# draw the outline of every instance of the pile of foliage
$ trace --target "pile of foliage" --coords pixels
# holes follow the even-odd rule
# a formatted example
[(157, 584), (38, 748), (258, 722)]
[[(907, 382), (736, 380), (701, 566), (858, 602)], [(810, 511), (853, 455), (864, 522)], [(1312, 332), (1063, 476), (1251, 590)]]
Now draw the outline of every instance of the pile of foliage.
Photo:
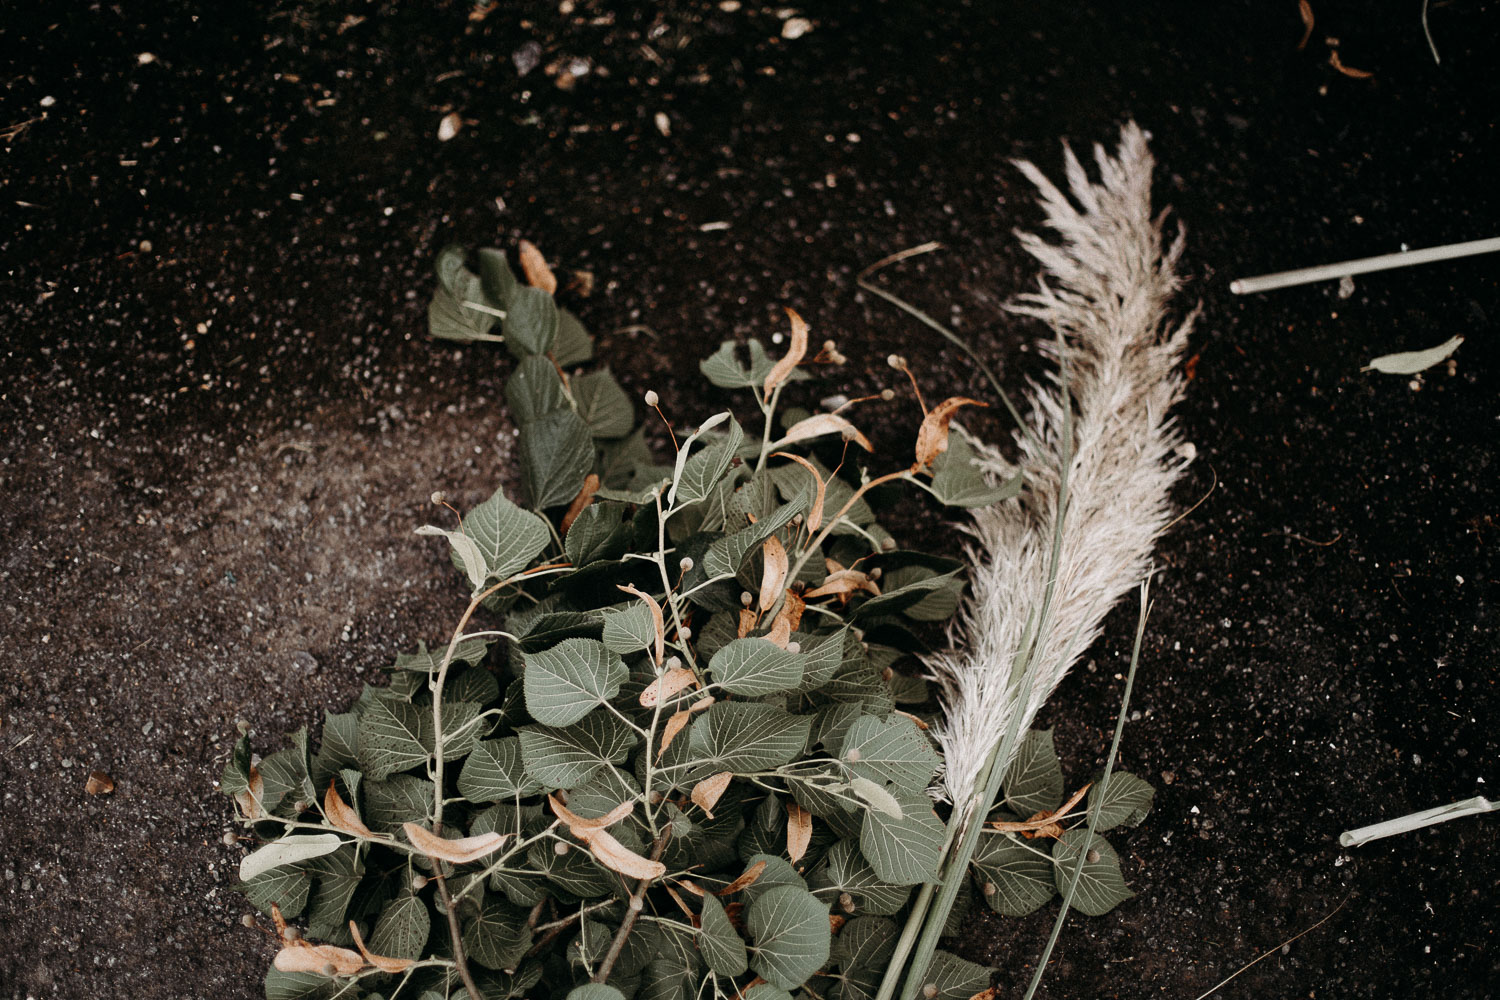
[[(781, 408), (782, 392), (840, 356), (831, 341), (810, 355), (807, 326), (792, 312), (788, 353), (773, 362), (762, 343), (725, 344), (700, 367), (717, 388), (748, 391), (762, 424), (749, 436), (730, 411), (711, 415), (675, 445), (673, 464), (655, 465), (629, 398), (606, 368), (588, 370), (593, 342), (576, 316), (555, 304), (556, 279), (533, 246), (521, 245), (522, 284), (499, 250), (443, 252), (429, 326), (435, 336), (462, 341), (501, 340), (516, 358), (505, 396), (519, 430), (518, 472), (525, 508), (498, 492), (445, 527), (419, 529), (445, 538), (471, 599), (448, 641), (396, 658), (388, 686), (367, 686), (351, 712), (327, 715), (316, 753), (303, 730), (288, 748), (255, 762), (247, 738), (238, 743), (221, 783), (259, 847), (242, 862), (243, 892), (275, 924), (281, 948), (266, 981), (267, 998), (551, 997), (584, 1000), (807, 996), (843, 1000), (873, 997), (886, 971), (914, 887), (939, 880), (953, 835), (927, 791), (939, 769), (925, 682), (903, 672), (923, 625), (951, 617), (964, 585), (959, 561), (899, 548), (868, 502), (872, 488), (904, 480), (949, 505), (987, 506), (1020, 488), (986, 482), (963, 435), (948, 432), (959, 397), (925, 410), (910, 463), (880, 475), (851, 470), (871, 444), (844, 414)], [(974, 861), (971, 897), (1002, 913), (1025, 913), (1047, 902), (1084, 852), (1079, 908), (1101, 913), (1128, 896), (1112, 849), (1077, 826), (1048, 734), (1031, 734), (1006, 783), (1006, 796)], [(925, 995), (965, 1000), (988, 987), (991, 970), (940, 952)], [(1117, 774), (1095, 828), (1138, 822), (1149, 806), (1150, 786)]]

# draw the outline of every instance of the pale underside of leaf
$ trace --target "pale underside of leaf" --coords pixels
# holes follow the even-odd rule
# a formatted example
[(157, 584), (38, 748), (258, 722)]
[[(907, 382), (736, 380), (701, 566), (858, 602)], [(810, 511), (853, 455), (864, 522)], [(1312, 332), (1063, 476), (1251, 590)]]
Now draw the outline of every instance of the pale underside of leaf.
[(811, 439), (830, 434), (844, 435), (858, 444), (867, 451), (873, 451), (873, 446), (867, 437), (845, 418), (832, 413), (823, 413), (810, 416), (798, 422), (788, 429), (783, 437), (775, 443), (776, 447)]
[(644, 857), (628, 849), (603, 828), (575, 831), (575, 835), (587, 845), (597, 860), (606, 867), (632, 878), (652, 880), (661, 878), (666, 872), (665, 864)]
[(1425, 350), (1409, 352), (1398, 352), (1374, 358), (1363, 370), (1373, 370), (1388, 374), (1415, 374), (1426, 370), (1444, 361), (1455, 352), (1464, 341), (1464, 336), (1455, 336), (1439, 345)]
[(309, 973), (328, 976), (330, 969), (336, 975), (351, 975), (361, 970), (366, 964), (362, 955), (355, 951), (329, 945), (314, 946), (303, 943), (283, 947), (274, 958), (273, 965), (279, 971), (291, 973)]
[(665, 632), (663, 612), (659, 603), (650, 595), (638, 589), (632, 585), (619, 585), (618, 589), (642, 600), (647, 606), (650, 612), (655, 632), (654, 661), (658, 667), (664, 662), (664, 650)]

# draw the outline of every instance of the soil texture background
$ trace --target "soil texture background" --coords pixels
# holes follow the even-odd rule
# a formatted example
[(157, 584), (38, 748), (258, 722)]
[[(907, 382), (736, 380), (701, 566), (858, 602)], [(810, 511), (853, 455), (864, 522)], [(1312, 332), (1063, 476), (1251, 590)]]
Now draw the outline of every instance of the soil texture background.
[[(1159, 787), (1151, 817), (1115, 841), (1136, 897), (1104, 917), (1069, 919), (1040, 996), (1195, 998), (1260, 954), (1273, 952), (1215, 994), (1227, 997), (1490, 997), (1500, 989), (1500, 817), (1477, 817), (1344, 851), (1340, 830), (1496, 791), (1496, 551), (1500, 494), (1499, 258), (1490, 256), (1324, 284), (1237, 299), (1228, 281), (1261, 272), (1497, 235), (1497, 3), (1432, 3), (1433, 63), (1417, 4), (1316, 0), (1306, 47), (1296, 2), (854, 3), (787, 8), (747, 3), (506, 2), (475, 21), (470, 3), (346, 3), (7, 5), (0, 24), (0, 637), (0, 997), (258, 998), (273, 944), (238, 921), (249, 906), (231, 890), (243, 848), (223, 845), (231, 809), (213, 785), (242, 723), (264, 754), (351, 700), (400, 651), (447, 633), (464, 597), (438, 544), (414, 537), (436, 488), (466, 506), (509, 479), (512, 429), (503, 409), (504, 351), (430, 342), (424, 320), (434, 254), (445, 244), (540, 243), (566, 280), (587, 271), (593, 283), (566, 296), (629, 391), (657, 390), (674, 421), (693, 422), (720, 404), (694, 365), (725, 339), (779, 331), (792, 305), (851, 359), (828, 391), (867, 392), (891, 383), (886, 354), (910, 357), (928, 396), (989, 392), (960, 353), (854, 283), (863, 266), (930, 239), (946, 248), (890, 268), (878, 280), (970, 338), (1017, 390), (1041, 370), (1035, 327), (1000, 308), (1035, 279), (1011, 232), (1040, 218), (1014, 157), (1061, 175), (1061, 141), (1111, 144), (1130, 118), (1153, 133), (1157, 201), (1188, 229), (1182, 310), (1203, 304), (1181, 424), (1198, 455), (1177, 499), (1187, 513), (1166, 538), (1121, 764)], [(1124, 608), (1046, 710), (1071, 782), (1101, 765), (1118, 704), (1136, 609)], [(1056, 904), (1026, 919), (976, 918), (952, 946), (1001, 970), (999, 997), (1020, 997), (1051, 926)], [(1360, 371), (1373, 356), (1432, 345), (1465, 335), (1452, 362), (1413, 379)], [(910, 400), (868, 412), (887, 455), (904, 454), (917, 413)], [(956, 546), (957, 535), (914, 504), (898, 520), (908, 543)], [(112, 776), (112, 794), (85, 793), (92, 771)]]

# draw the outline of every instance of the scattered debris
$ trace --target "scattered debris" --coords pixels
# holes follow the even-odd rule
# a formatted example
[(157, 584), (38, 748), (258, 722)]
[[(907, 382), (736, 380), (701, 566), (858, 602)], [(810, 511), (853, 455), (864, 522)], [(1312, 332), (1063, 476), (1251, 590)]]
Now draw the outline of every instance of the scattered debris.
[(521, 45), (511, 53), (511, 59), (519, 77), (523, 78), (533, 71), (541, 63), (543, 52), (541, 45), (533, 39)]
[(1425, 350), (1409, 352), (1400, 352), (1381, 356), (1373, 359), (1362, 371), (1377, 371), (1388, 374), (1410, 375), (1424, 371), (1445, 361), (1464, 341), (1464, 336), (1455, 336), (1439, 345)]
[(1329, 56), (1329, 64), (1340, 73), (1346, 76), (1357, 79), (1369, 79), (1375, 77), (1373, 72), (1357, 69), (1343, 64), (1336, 48), (1331, 48)]
[(657, 129), (663, 137), (669, 137), (671, 134), (671, 124), (669, 116), (665, 112), (657, 111), (654, 116), (654, 123)]
[(462, 128), (464, 122), (457, 112), (451, 112), (443, 117), (440, 122), (437, 133), (439, 141), (445, 142), (454, 138)]
[(807, 18), (798, 16), (787, 19), (782, 25), (781, 36), (784, 40), (794, 40), (812, 31), (814, 27), (813, 23)]
[(111, 794), (115, 788), (115, 783), (111, 776), (103, 771), (95, 770), (90, 773), (85, 784), (85, 792), (92, 796)]
[(1308, 0), (1299, 0), (1299, 9), (1303, 25), (1305, 29), (1304, 34), (1296, 47), (1298, 52), (1304, 50), (1313, 32), (1315, 23), (1313, 11)]
[(1345, 275), (1340, 278), (1337, 294), (1340, 300), (1347, 300), (1352, 296), (1355, 290), (1355, 283), (1352, 276)]

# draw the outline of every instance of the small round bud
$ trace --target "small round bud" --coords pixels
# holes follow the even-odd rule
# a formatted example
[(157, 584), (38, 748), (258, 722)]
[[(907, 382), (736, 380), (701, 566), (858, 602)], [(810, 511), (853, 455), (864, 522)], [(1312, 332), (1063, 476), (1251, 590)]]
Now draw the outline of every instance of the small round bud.
[(659, 790), (652, 790), (650, 797), (651, 805), (658, 805), (664, 800), (664, 794)]
[(886, 388), (881, 391), (880, 396), (882, 400), (887, 402), (892, 401), (895, 397), (895, 391), (890, 388)]
[(855, 902), (851, 894), (847, 892), (841, 892), (838, 898), (838, 902), (841, 908), (847, 913), (853, 913), (856, 907)]
[(257, 919), (254, 913), (245, 913), (240, 919), (241, 925), (247, 928), (253, 928), (257, 926)]
[(238, 836), (232, 831), (226, 831), (221, 839), (223, 843), (226, 847), (234, 847), (238, 842)]
[(882, 550), (887, 552), (896, 550), (896, 540), (892, 537), (887, 537), (882, 539), (881, 546)]
[(862, 758), (861, 751), (857, 748), (853, 748), (846, 752), (845, 757), (846, 760), (851, 763), (858, 763)]
[(836, 342), (832, 339), (827, 339), (823, 342), (822, 349), (825, 352), (832, 352), (836, 351)]
[(644, 907), (644, 900), (639, 896), (632, 896), (628, 904), (629, 908), (633, 911), (638, 912), (642, 911)]
[(554, 851), (557, 856), (565, 856), (569, 851), (571, 846), (567, 843), (559, 840), (554, 846)]
[(789, 641), (786, 648), (788, 652), (796, 654), (801, 652), (801, 647), (799, 642), (795, 641)]
[(248, 720), (241, 719), (236, 722), (236, 730), (242, 735), (248, 735), (251, 729), (251, 725)]
[(283, 940), (288, 943), (294, 943), (302, 939), (302, 933), (300, 928), (295, 926), (288, 926), (283, 930), (282, 935)]
[(1100, 862), (1101, 854), (1097, 849), (1090, 849), (1085, 856), (1088, 863), (1093, 864)]
[(681, 668), (682, 664), (680, 657), (674, 655), (668, 658), (667, 658), (664, 664), (665, 668), (669, 670), (675, 670)]
[(887, 364), (892, 368), (896, 370), (905, 370), (907, 366), (907, 362), (905, 358), (899, 354), (891, 353), (887, 359)]
[(998, 890), (996, 884), (988, 880), (984, 885), (983, 890), (984, 895), (988, 897), (995, 895)]
[(294, 809), (295, 813), (300, 814), (307, 811), (309, 807), (308, 803), (304, 800), (299, 799), (294, 804)]
[(332, 962), (325, 962), (320, 971), (320, 974), (327, 978), (333, 978), (336, 974), (336, 969)]
[(880, 567), (875, 567), (867, 574), (872, 581), (878, 581), (883, 575), (883, 569)]
[(417, 874), (411, 880), (411, 887), (413, 892), (419, 892), (425, 888), (428, 883), (427, 877)]
[(694, 633), (691, 628), (684, 626), (678, 630), (678, 637), (680, 641), (690, 641)]
[(929, 983), (923, 986), (922, 991), (923, 996), (929, 1000), (936, 997), (940, 991), (936, 983)]
[(691, 570), (695, 564), (693, 559), (689, 556), (684, 556), (679, 562), (679, 567), (681, 571), (685, 573)]
[(644, 400), (647, 406), (654, 408), (658, 406), (659, 402), (659, 395), (653, 390), (647, 390), (644, 395)]
[(891, 666), (886, 666), (882, 671), (882, 679), (889, 683), (896, 674)]
[(740, 602), (742, 606), (748, 608), (751, 604), (753, 600), (753, 596), (747, 591), (743, 591), (740, 596)]
[(442, 491), (434, 491), (431, 495), (431, 502), (435, 505), (442, 505), (446, 500), (446, 494)]

